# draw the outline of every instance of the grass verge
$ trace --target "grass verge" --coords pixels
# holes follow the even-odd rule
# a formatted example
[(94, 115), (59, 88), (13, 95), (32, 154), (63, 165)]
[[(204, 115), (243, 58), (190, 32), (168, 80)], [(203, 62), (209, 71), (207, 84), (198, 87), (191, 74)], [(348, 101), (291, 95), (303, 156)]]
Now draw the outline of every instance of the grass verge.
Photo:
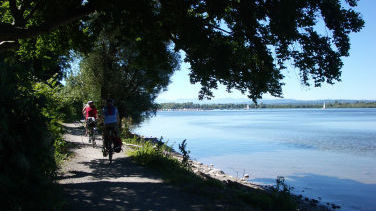
[(278, 188), (282, 185), (269, 191), (254, 189), (236, 182), (229, 181), (225, 182), (215, 179), (204, 174), (197, 174), (193, 172), (190, 166), (183, 162), (175, 156), (171, 153), (172, 149), (165, 144), (147, 141), (135, 136), (134, 138), (126, 139), (126, 143), (140, 146), (126, 152), (140, 164), (145, 166), (160, 174), (165, 181), (174, 185), (187, 192), (196, 194), (201, 197), (209, 198), (224, 204), (226, 208), (235, 209), (242, 209), (246, 207), (251, 207), (257, 210), (297, 210), (298, 205), (296, 201), (292, 196), (288, 188)]

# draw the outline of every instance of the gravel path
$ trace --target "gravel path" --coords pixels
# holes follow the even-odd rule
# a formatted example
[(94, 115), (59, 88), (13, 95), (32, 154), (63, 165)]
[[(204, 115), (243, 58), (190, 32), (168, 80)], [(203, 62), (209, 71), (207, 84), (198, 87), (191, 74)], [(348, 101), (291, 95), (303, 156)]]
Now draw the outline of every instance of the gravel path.
[(109, 165), (108, 157), (104, 158), (101, 151), (102, 141), (98, 135), (97, 147), (93, 148), (88, 142), (88, 138), (83, 135), (83, 127), (77, 124), (65, 124), (67, 132), (64, 138), (74, 146), (72, 149), (74, 156), (62, 166), (59, 182), (63, 187), (67, 202), (64, 210), (202, 210), (210, 207), (214, 208), (216, 205), (194, 195), (183, 192), (165, 183), (157, 176), (147, 169), (132, 162), (130, 158), (123, 152), (115, 154), (113, 164)]

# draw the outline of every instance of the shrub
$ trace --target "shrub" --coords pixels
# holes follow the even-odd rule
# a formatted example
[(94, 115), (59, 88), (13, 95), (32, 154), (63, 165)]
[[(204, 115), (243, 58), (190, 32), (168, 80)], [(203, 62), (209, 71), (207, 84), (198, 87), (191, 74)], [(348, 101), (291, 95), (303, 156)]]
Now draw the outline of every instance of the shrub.
[(28, 78), (23, 75), (28, 73), (19, 65), (15, 65), (11, 67), (7, 66), (7, 63), (0, 61), (1, 74), (0, 87), (1, 92), (0, 99), (0, 170), (0, 192), (3, 210), (57, 210), (60, 204), (59, 197), (56, 193), (58, 192), (53, 182), (56, 172), (56, 166), (53, 147), (54, 139), (48, 131), (48, 120), (43, 114), (43, 109), (47, 103), (45, 98), (37, 95), (32, 88)]
[(131, 155), (135, 157), (137, 161), (143, 165), (147, 165), (149, 164), (156, 159), (159, 155), (156, 150), (153, 144), (152, 144), (148, 142), (144, 142), (140, 148), (136, 150), (131, 152)]
[(190, 168), (190, 164), (189, 161), (190, 157), (189, 155), (190, 151), (186, 149), (187, 143), (186, 145), (186, 140), (187, 139), (183, 140), (181, 144), (179, 144), (179, 149), (183, 157), (182, 161), (182, 165), (187, 168)]

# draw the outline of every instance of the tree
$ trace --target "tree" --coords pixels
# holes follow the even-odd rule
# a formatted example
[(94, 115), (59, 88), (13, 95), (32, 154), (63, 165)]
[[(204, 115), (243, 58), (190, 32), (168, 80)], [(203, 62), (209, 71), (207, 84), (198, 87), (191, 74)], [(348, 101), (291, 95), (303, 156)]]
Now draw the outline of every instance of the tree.
[[(78, 29), (78, 24), (71, 24), (62, 26), (51, 32), (16, 41), (16, 47), (13, 45), (0, 51), (0, 113), (2, 117), (0, 121), (0, 194), (2, 198), (2, 209), (7, 210), (57, 210), (61, 205), (61, 199), (58, 195), (58, 191), (53, 182), (56, 178), (55, 147), (61, 131), (56, 125), (60, 112), (51, 109), (56, 109), (55, 98), (49, 91), (48, 86), (54, 92), (54, 85), (63, 77), (64, 69), (67, 68), (71, 49), (78, 49), (81, 43), (75, 43), (75, 39), (81, 36), (83, 32)], [(0, 1), (1, 27), (8, 24), (13, 18), (10, 14), (8, 1)], [(37, 17), (29, 21), (37, 23)], [(50, 80), (53, 76), (55, 81)], [(5, 32), (1, 30), (0, 34)]]
[[(129, 28), (133, 23), (132, 16), (124, 15), (121, 19), (121, 24), (116, 24), (101, 26), (101, 22), (92, 24), (98, 24), (101, 29), (92, 52), (84, 55), (81, 64), (81, 72), (77, 77), (81, 78), (84, 96), (90, 97), (84, 100), (95, 100), (99, 106), (108, 98), (115, 98), (115, 103), (119, 110), (120, 117), (131, 117), (134, 123), (139, 123), (145, 118), (155, 113), (157, 106), (154, 101), (158, 94), (167, 87), (171, 74), (177, 69), (179, 56), (171, 47), (168, 37), (158, 36), (161, 33), (155, 33), (159, 28), (153, 29), (153, 26), (131, 30)], [(93, 22), (103, 19), (104, 17), (99, 18), (93, 18)], [(138, 28), (135, 24), (134, 28)]]
[[(176, 69), (176, 65), (170, 57), (181, 50), (186, 53), (185, 61), (191, 64), (191, 83), (200, 83), (202, 87), (199, 97), (212, 97), (211, 90), (216, 88), (218, 83), (226, 84), (228, 91), (236, 88), (254, 100), (266, 93), (276, 96), (281, 96), (281, 81), (286, 62), (290, 61), (299, 69), (303, 83), (318, 86), (325, 82), (331, 83), (340, 80), (341, 57), (349, 55), (349, 34), (360, 30), (364, 24), (359, 14), (352, 9), (357, 5), (357, 0), (260, 0), (185, 0), (81, 0), (42, 0), (36, 1), (0, 0), (0, 114), (2, 118), (0, 122), (0, 193), (6, 200), (5, 209), (17, 210), (38, 208), (48, 210), (56, 209), (55, 204), (49, 205), (45, 197), (53, 195), (47, 184), (51, 183), (55, 169), (50, 131), (47, 130), (47, 120), (43, 115), (43, 109), (49, 106), (47, 101), (32, 89), (32, 84), (36, 82), (48, 84), (48, 79), (55, 75), (57, 81), (63, 77), (72, 52), (90, 56), (89, 52), (95, 52), (102, 49), (110, 59), (103, 62), (104, 75), (113, 70), (119, 70), (113, 75), (124, 74), (133, 74), (136, 80), (132, 80), (130, 84), (117, 83), (123, 91), (137, 87), (132, 95), (140, 98), (124, 99), (151, 103), (160, 90), (165, 87), (172, 72)], [(320, 18), (325, 24), (329, 34), (320, 34), (316, 26)], [(106, 35), (103, 49), (98, 41), (101, 35)], [(140, 87), (133, 82), (145, 79)], [(110, 90), (101, 90), (101, 96), (108, 94)], [(120, 92), (113, 96), (122, 100)], [(108, 77), (103, 77), (102, 85)]]
[[(142, 0), (122, 1), (118, 0), (104, 1), (96, 0), (80, 1), (44, 1), (40, 4), (34, 2), (10, 0), (2, 2), (2, 13), (4, 17), (0, 26), (2, 45), (11, 42), (23, 45), (19, 40), (50, 33), (63, 26), (79, 25), (81, 31), (89, 30), (92, 34), (87, 36), (97, 36), (98, 28), (91, 22), (90, 18), (100, 17), (96, 22), (112, 25), (120, 24), (123, 16), (133, 17), (131, 26), (128, 30), (134, 30), (139, 28), (146, 29), (151, 26), (157, 30), (156, 35), (167, 37), (174, 42), (175, 51), (183, 50), (186, 54), (185, 60), (191, 64), (191, 71), (190, 78), (192, 83), (200, 83), (202, 87), (199, 97), (212, 97), (212, 89), (217, 88), (218, 82), (227, 86), (228, 91), (234, 88), (246, 93), (254, 100), (261, 98), (263, 93), (269, 93), (274, 96), (282, 96), (281, 85), (286, 61), (292, 61), (293, 65), (299, 69), (302, 82), (307, 85), (320, 86), (324, 81), (331, 84), (340, 80), (342, 63), (341, 57), (348, 56), (350, 46), (348, 34), (352, 32), (357, 32), (362, 28), (364, 23), (359, 14), (352, 9), (357, 5), (357, 0), (347, 0), (343, 3), (339, 0), (240, 0), (174, 1), (166, 0), (152, 1)], [(330, 33), (321, 35), (315, 26), (321, 18)]]

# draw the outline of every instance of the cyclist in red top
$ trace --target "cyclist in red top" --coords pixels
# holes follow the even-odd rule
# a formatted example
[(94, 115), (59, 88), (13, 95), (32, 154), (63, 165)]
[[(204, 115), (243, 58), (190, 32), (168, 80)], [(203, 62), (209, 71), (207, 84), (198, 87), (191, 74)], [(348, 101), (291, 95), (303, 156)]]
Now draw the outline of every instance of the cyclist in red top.
[(96, 120), (98, 117), (98, 113), (96, 107), (94, 105), (93, 101), (88, 101), (88, 106), (86, 108), (86, 118), (85, 118), (87, 121), (88, 117), (94, 117)]
[[(98, 117), (98, 113), (96, 108), (93, 102), (94, 101), (88, 101), (87, 105), (84, 109), (85, 119), (85, 121), (86, 123), (89, 117), (94, 117), (96, 120)], [(87, 136), (88, 131), (87, 124), (85, 124), (86, 132), (85, 136), (86, 134)]]

